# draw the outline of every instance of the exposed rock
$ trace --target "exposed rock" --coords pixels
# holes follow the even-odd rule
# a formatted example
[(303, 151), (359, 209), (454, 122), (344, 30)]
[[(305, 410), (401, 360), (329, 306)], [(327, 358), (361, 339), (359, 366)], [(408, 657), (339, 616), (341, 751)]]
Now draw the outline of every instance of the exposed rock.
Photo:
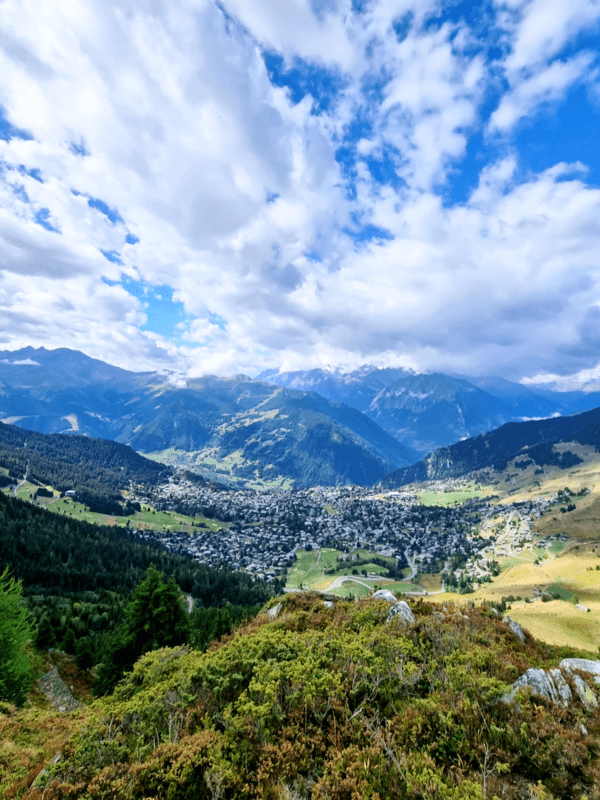
[[(533, 695), (551, 702), (556, 705), (561, 704), (566, 707), (573, 701), (573, 694), (569, 685), (565, 679), (563, 672), (558, 667), (547, 671), (533, 668), (527, 670), (502, 697), (501, 702), (512, 703), (519, 689), (529, 687)], [(594, 662), (583, 659), (564, 659), (561, 663), (562, 670), (572, 677), (577, 696), (587, 712), (590, 713), (597, 710), (599, 706), (598, 699), (590, 687), (579, 674), (573, 674), (572, 668), (588, 672), (593, 672), (580, 665), (593, 665), (600, 671), (600, 662)]]
[(372, 599), (376, 600), (381, 599), (391, 603), (396, 603), (397, 599), (393, 593), (388, 590), (381, 589), (373, 594)]
[(333, 601), (329, 600), (325, 600), (324, 599), (323, 604), (326, 608), (332, 608), (334, 605)]
[(574, 675), (573, 682), (578, 695), (586, 711), (591, 712), (597, 710), (598, 706), (598, 701), (594, 693), (585, 681), (578, 675)]
[(552, 679), (543, 669), (536, 669), (532, 668), (527, 670), (525, 674), (519, 677), (508, 692), (503, 695), (502, 701), (508, 703), (512, 702), (518, 690), (522, 688), (530, 687), (532, 694), (547, 700), (555, 704), (560, 704), (559, 694)]
[(406, 626), (415, 624), (415, 618), (410, 608), (406, 602), (402, 600), (396, 603), (391, 607), (386, 621), (389, 623), (391, 619), (398, 617)]
[(560, 669), (556, 668), (551, 668), (548, 673), (551, 677), (553, 681), (563, 705), (567, 706), (572, 699), (572, 692)]
[(438, 611), (435, 611), (432, 615), (433, 619), (434, 619), (440, 622), (445, 622), (446, 618), (444, 614)]
[(508, 616), (503, 616), (503, 622), (507, 624), (512, 633), (523, 643), (525, 642), (525, 635), (521, 627), (517, 622), (513, 620)]
[(56, 668), (56, 666), (47, 673), (41, 676), (37, 682), (39, 687), (42, 692), (52, 704), (55, 709), (60, 712), (69, 712), (80, 708), (82, 705), (72, 694), (60, 677)]
[(581, 604), (576, 604), (575, 607), (576, 609), (581, 610), (585, 612), (590, 613), (591, 611), (591, 609)]
[(267, 616), (268, 616), (273, 619), (277, 617), (280, 613), (282, 609), (282, 603), (280, 602), (266, 611)]
[(600, 684), (600, 661), (577, 658), (567, 658), (560, 661), (560, 666), (568, 675), (572, 675), (575, 670), (588, 673), (592, 675), (596, 684)]

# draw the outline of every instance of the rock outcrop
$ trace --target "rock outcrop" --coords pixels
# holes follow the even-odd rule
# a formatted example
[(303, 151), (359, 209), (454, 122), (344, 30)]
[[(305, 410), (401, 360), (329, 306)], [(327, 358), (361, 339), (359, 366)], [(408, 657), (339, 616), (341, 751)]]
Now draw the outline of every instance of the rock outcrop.
[(403, 622), (407, 626), (415, 624), (415, 618), (410, 608), (406, 602), (402, 600), (396, 603), (391, 607), (386, 620), (389, 623), (392, 619), (397, 618)]
[(381, 599), (385, 600), (391, 603), (396, 603), (397, 599), (393, 593), (388, 590), (384, 589), (380, 589), (373, 594), (372, 599), (376, 600)]
[(530, 668), (524, 674), (517, 679), (509, 691), (503, 695), (502, 700), (508, 703), (513, 701), (519, 689), (530, 687), (532, 695), (542, 698), (556, 704), (561, 703), (561, 699), (557, 688), (551, 675), (542, 669)]
[(583, 673), (592, 676), (595, 684), (600, 685), (600, 661), (572, 658), (561, 661), (559, 668), (553, 668), (549, 670), (539, 669), (528, 669), (501, 698), (502, 702), (511, 703), (515, 701), (516, 694), (520, 689), (529, 688), (532, 695), (546, 700), (556, 705), (570, 706), (574, 699), (574, 695), (567, 678), (571, 680), (575, 692), (575, 696), (588, 713), (596, 711), (600, 706), (597, 696), (590, 686), (579, 673)]
[(595, 694), (586, 682), (581, 677), (581, 676), (577, 674), (573, 676), (573, 681), (575, 688), (580, 700), (586, 711), (590, 712), (597, 710), (598, 706), (598, 701)]
[(67, 686), (60, 677), (56, 667), (55, 667), (40, 677), (37, 682), (40, 689), (56, 710), (60, 712), (69, 712), (81, 707), (82, 705), (71, 693)]
[(270, 608), (265, 612), (267, 616), (273, 619), (277, 617), (280, 613), (283, 607), (282, 602), (280, 602)]
[(560, 668), (569, 675), (572, 675), (574, 670), (588, 673), (592, 675), (595, 683), (600, 685), (600, 661), (577, 658), (565, 658), (560, 663)]
[(506, 623), (511, 631), (520, 642), (525, 643), (525, 635), (521, 627), (517, 622), (513, 620), (508, 616), (503, 616), (503, 622)]

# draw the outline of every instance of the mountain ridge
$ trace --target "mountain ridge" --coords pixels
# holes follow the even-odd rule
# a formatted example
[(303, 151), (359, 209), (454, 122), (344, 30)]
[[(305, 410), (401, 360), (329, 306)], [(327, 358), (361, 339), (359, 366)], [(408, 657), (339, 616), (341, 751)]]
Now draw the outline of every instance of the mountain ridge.
[(521, 422), (510, 422), (493, 431), (454, 444), (437, 450), (416, 464), (394, 471), (380, 482), (382, 487), (393, 488), (421, 481), (461, 477), (471, 472), (487, 468), (498, 470), (504, 469), (508, 462), (520, 456), (530, 459), (540, 466), (546, 463), (556, 463), (555, 458), (562, 459), (565, 467), (569, 466), (568, 459), (553, 453), (552, 449), (555, 444), (575, 442), (600, 448), (600, 407), (571, 416)]
[(74, 351), (26, 350), (0, 354), (0, 418), (4, 421), (44, 433), (75, 433), (124, 443), (145, 454), (179, 451), (187, 467), (219, 481), (219, 464), (226, 463), (229, 477), (241, 484), (261, 480), (268, 483), (286, 478), (297, 485), (353, 483), (369, 485), (395, 467), (415, 462), (419, 456), (354, 409), (319, 396), (276, 387), (241, 375), (228, 378), (213, 376), (190, 379), (183, 388), (169, 376), (152, 373), (132, 373), (98, 362)]
[(289, 372), (270, 370), (258, 376), (274, 384), (315, 391), (330, 399), (338, 399), (360, 410), (399, 440), (409, 445), (423, 456), (441, 447), (495, 428), (510, 421), (582, 412), (600, 405), (600, 392), (558, 392), (538, 387), (529, 387), (496, 377), (476, 377), (439, 373), (419, 373), (399, 368), (379, 368), (364, 366), (354, 371), (342, 373), (334, 370), (313, 370)]

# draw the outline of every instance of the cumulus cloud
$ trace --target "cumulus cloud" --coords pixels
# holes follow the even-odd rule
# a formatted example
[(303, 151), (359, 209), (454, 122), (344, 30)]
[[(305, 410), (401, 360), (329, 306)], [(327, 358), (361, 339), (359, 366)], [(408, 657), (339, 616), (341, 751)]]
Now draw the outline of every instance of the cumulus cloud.
[[(523, 168), (513, 131), (542, 107), (562, 102), (571, 88), (592, 78), (596, 56), (587, 50), (565, 54), (564, 47), (593, 26), (597, 2), (579, 0), (566, 9), (550, 0), (508, 1), (487, 7), (491, 28), (487, 35), (464, 15), (449, 16), (434, 2), (371, 0), (358, 7), (350, 0), (298, 0), (129, 2), (5, 0), (0, 28), (0, 76), (0, 134), (0, 321), (4, 348), (34, 345), (79, 347), (92, 356), (135, 369), (174, 368), (178, 373), (257, 372), (267, 367), (373, 363), (519, 376), (595, 369), (597, 320), (600, 199), (583, 166), (564, 164), (559, 152), (553, 165), (537, 174)], [(155, 324), (148, 303), (156, 294), (177, 324)], [(468, 169), (476, 176), (469, 189), (454, 197), (454, 181)]]
[(576, 0), (566, 3), (561, 0), (497, 0), (496, 5), (500, 10), (508, 11), (501, 18), (505, 27), (510, 34), (511, 46), (510, 52), (505, 62), (505, 68), (510, 75), (522, 71), (529, 72), (553, 59), (570, 42), (581, 32), (586, 30), (597, 31), (600, 19), (600, 3), (596, 0)]

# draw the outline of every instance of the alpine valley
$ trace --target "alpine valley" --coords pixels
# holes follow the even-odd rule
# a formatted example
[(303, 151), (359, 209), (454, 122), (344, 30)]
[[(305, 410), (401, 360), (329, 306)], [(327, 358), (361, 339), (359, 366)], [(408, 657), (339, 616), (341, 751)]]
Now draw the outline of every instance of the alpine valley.
[(497, 380), (366, 367), (347, 373), (331, 370), (183, 380), (180, 375), (127, 372), (71, 350), (28, 349), (0, 355), (0, 571), (0, 796), (33, 800), (186, 800), (193, 798), (300, 800), (584, 800), (600, 800), (600, 660), (600, 394), (580, 392), (560, 393)]

